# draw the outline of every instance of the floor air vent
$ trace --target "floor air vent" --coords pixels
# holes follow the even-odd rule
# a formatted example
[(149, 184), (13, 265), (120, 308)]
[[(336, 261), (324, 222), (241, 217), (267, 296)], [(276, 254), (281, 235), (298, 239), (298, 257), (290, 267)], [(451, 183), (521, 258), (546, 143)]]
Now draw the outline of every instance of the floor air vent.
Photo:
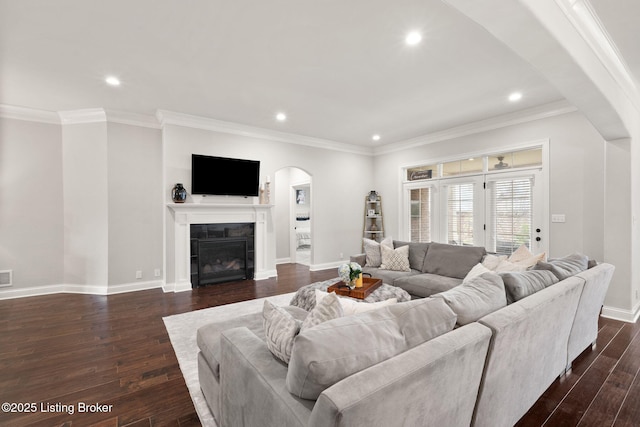
[(0, 271), (0, 287), (8, 287), (12, 286), (12, 270), (3, 270), (5, 271)]

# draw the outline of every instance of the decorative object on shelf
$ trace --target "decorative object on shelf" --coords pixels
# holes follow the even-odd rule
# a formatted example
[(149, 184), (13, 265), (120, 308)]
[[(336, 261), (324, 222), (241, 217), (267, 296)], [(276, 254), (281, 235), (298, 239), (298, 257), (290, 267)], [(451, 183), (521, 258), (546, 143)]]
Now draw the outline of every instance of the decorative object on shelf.
[(358, 285), (362, 286), (362, 268), (359, 264), (354, 262), (350, 262), (341, 265), (338, 269), (339, 277), (349, 289), (353, 289), (359, 286)]
[(378, 195), (376, 191), (375, 190), (371, 190), (368, 197), (370, 202), (374, 202), (377, 201), (378, 197)]
[(261, 204), (270, 204), (270, 177), (268, 176), (267, 175), (263, 190), (261, 190), (261, 197), (262, 199)]
[(176, 183), (174, 187), (172, 189), (171, 194), (172, 200), (176, 203), (184, 203), (186, 200), (187, 196), (187, 192), (182, 183)]

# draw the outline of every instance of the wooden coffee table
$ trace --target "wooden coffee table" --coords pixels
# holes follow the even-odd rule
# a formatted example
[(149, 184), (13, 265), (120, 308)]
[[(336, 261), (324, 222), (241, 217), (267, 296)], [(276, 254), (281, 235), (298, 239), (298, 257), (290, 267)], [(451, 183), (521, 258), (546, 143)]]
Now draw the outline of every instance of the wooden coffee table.
[(338, 295), (364, 300), (368, 296), (375, 290), (382, 285), (382, 280), (375, 278), (363, 278), (363, 286), (358, 288), (351, 289), (347, 286), (341, 281), (338, 282), (332, 285), (327, 288), (327, 292), (334, 292)]

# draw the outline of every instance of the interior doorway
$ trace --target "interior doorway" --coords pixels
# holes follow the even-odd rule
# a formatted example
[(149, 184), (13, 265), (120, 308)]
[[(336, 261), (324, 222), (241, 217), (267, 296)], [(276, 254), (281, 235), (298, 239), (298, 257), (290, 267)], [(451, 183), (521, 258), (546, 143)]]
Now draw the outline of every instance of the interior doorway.
[(312, 176), (305, 171), (296, 167), (286, 167), (275, 172), (275, 189), (276, 245), (276, 258), (278, 263), (296, 263), (311, 266), (313, 258), (313, 209)]

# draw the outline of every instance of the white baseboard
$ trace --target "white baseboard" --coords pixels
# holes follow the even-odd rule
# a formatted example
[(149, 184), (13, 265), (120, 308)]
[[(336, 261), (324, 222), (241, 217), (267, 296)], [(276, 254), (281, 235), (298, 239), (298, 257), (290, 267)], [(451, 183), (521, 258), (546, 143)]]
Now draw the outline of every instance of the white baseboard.
[(269, 270), (259, 271), (254, 272), (254, 280), (265, 280), (273, 277), (277, 277), (277, 271), (278, 270), (274, 269), (273, 270)]
[(72, 284), (65, 284), (47, 285), (38, 287), (18, 288), (8, 288), (0, 290), (0, 300), (37, 296), (49, 295), (63, 293), (98, 295), (109, 295), (159, 288), (163, 288), (163, 281), (154, 281), (136, 282), (112, 285), (108, 286)]
[(192, 286), (191, 282), (182, 282), (178, 283), (165, 283), (162, 287), (162, 288), (165, 293), (174, 292), (174, 293), (179, 292), (190, 291), (192, 290)]
[(283, 264), (287, 264), (291, 263), (291, 258), (289, 257), (285, 258), (276, 259), (275, 263), (277, 264), (275, 265)]
[(632, 310), (627, 310), (614, 307), (603, 306), (601, 316), (604, 317), (626, 322), (631, 323), (635, 323), (640, 316), (640, 302), (634, 306)]
[[(336, 269), (341, 265), (349, 261), (336, 261), (334, 262), (318, 264), (313, 264), (309, 266), (310, 271), (317, 271), (329, 269), (334, 268)], [(336, 277), (338, 276), (337, 269), (336, 271)]]

